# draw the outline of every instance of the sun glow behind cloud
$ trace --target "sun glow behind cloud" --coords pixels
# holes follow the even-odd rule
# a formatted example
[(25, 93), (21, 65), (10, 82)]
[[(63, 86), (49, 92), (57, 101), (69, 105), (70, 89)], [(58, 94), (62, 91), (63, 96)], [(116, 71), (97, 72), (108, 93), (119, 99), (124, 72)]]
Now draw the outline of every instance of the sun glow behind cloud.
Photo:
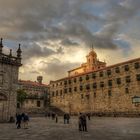
[[(37, 75), (43, 75), (44, 81), (48, 83), (51, 80), (55, 80), (62, 77), (67, 76), (67, 71), (76, 67), (80, 66), (80, 64), (86, 61), (86, 56), (90, 50), (91, 44), (93, 44), (100, 60), (106, 61), (108, 65), (128, 60), (129, 59), (139, 57), (140, 31), (139, 24), (140, 26), (140, 0), (117, 0), (119, 1), (111, 0), (45, 0), (41, 1), (37, 0), (23, 0), (25, 1), (13, 0), (9, 5), (9, 0), (2, 0), (0, 6), (0, 28), (1, 36), (6, 39), (7, 44), (5, 45), (15, 50), (17, 49), (17, 43), (21, 41), (23, 54), (22, 55), (23, 59), (22, 60), (23, 66), (20, 71), (20, 78), (28, 80), (36, 80)], [(9, 49), (8, 51), (6, 47), (6, 52), (9, 53)]]

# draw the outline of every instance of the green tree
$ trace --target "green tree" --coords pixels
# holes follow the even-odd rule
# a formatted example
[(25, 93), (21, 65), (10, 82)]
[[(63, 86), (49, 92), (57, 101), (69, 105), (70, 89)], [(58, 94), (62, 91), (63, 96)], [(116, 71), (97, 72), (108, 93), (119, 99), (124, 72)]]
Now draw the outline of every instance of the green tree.
[(17, 102), (20, 103), (20, 104), (22, 108), (23, 103), (27, 97), (27, 93), (22, 89), (18, 89), (17, 92)]

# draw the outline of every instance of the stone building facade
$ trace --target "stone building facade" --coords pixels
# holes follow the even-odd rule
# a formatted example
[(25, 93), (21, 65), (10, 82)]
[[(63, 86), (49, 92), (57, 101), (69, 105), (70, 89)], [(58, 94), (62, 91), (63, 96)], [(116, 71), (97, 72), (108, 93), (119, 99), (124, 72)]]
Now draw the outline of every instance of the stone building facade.
[(18, 84), (19, 89), (23, 89), (27, 94), (27, 97), (23, 104), (22, 109), (24, 109), (25, 112), (33, 112), (37, 111), (42, 110), (46, 107), (47, 107), (49, 103), (47, 102), (49, 101), (48, 98), (48, 87), (47, 85), (42, 83), (43, 76), (42, 78), (42, 76), (38, 76), (37, 78), (37, 82), (29, 81), (19, 80), (19, 84)]
[[(89, 62), (87, 59), (87, 65), (91, 65), (89, 63), (93, 60), (91, 64), (93, 68), (94, 69), (88, 71), (76, 73), (68, 73), (68, 77), (54, 81), (50, 81), (50, 87), (51, 105), (55, 106), (61, 109), (66, 112), (73, 113), (85, 112), (98, 113), (125, 113), (129, 112), (134, 113), (140, 113), (140, 104), (139, 106), (140, 100), (140, 58), (135, 59), (124, 62), (110, 66), (106, 66), (103, 62), (99, 63), (95, 62), (98, 60), (96, 54), (94, 50), (91, 50), (91, 51), (88, 56), (90, 56), (91, 60)], [(100, 64), (104, 64), (102, 65), (100, 67)]]
[(3, 50), (3, 45), (2, 40), (1, 38), (0, 47), (0, 122), (3, 121), (8, 121), (11, 116), (15, 116), (16, 112), (16, 92), (17, 88), (18, 80), (19, 67), (21, 66), (21, 53), (20, 44), (17, 52), (17, 56), (12, 56), (12, 51), (11, 49), (9, 55), (4, 54), (2, 48)]

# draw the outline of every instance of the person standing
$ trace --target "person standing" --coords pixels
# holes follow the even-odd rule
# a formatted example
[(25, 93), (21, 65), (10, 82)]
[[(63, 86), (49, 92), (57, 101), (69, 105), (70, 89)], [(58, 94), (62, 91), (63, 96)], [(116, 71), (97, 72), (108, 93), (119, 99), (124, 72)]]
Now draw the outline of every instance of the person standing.
[(58, 115), (56, 113), (55, 118), (57, 124), (58, 122)]
[(17, 129), (20, 129), (21, 128), (21, 124), (22, 116), (20, 114), (16, 114), (16, 121)]
[(68, 112), (66, 115), (67, 124), (69, 124), (70, 116)]
[(64, 121), (64, 124), (66, 124), (67, 115), (65, 113), (63, 117)]
[(80, 113), (79, 116), (78, 121), (79, 131), (82, 131), (82, 113)]
[(87, 132), (87, 124), (86, 115), (84, 113), (82, 116), (82, 130)]
[(23, 118), (24, 124), (24, 129), (28, 129), (28, 126), (29, 118), (28, 114), (25, 114)]
[(88, 120), (90, 120), (90, 113), (87, 114)]

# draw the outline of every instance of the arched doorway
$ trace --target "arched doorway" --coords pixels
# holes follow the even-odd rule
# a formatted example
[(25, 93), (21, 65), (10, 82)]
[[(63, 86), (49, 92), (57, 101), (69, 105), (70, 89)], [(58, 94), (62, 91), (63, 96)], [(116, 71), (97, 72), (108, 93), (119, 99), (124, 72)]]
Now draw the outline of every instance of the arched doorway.
[(7, 96), (4, 94), (0, 93), (0, 120), (5, 120), (5, 112), (6, 108), (5, 107), (7, 100)]

